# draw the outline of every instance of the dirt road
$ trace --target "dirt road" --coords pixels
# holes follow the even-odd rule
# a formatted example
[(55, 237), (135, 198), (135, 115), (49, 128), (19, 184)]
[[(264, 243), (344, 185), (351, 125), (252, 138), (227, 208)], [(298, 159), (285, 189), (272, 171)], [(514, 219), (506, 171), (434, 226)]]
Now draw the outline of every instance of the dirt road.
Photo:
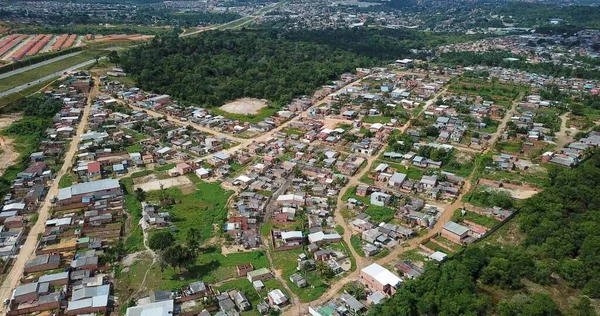
[[(64, 162), (49, 190), (47, 195), (38, 212), (39, 216), (37, 221), (31, 229), (21, 250), (2, 285), (0, 289), (0, 298), (3, 299), (11, 297), (13, 291), (23, 274), (25, 264), (29, 259), (33, 259), (38, 240), (38, 235), (43, 233), (45, 228), (45, 223), (49, 216), (51, 208), (51, 198), (58, 194), (60, 178), (72, 167), (74, 159), (81, 136), (83, 134), (88, 123), (90, 109), (94, 97), (98, 91), (98, 80), (95, 80), (87, 102), (83, 112), (83, 117), (71, 142), (68, 151), (66, 152)], [(2, 312), (5, 312), (5, 307), (2, 307)]]
[(576, 129), (568, 131), (570, 130), (567, 127), (567, 122), (570, 112), (567, 112), (560, 116), (561, 121), (561, 125), (560, 129), (555, 135), (555, 141), (557, 148), (561, 148), (573, 141), (573, 137), (574, 135), (577, 131)]

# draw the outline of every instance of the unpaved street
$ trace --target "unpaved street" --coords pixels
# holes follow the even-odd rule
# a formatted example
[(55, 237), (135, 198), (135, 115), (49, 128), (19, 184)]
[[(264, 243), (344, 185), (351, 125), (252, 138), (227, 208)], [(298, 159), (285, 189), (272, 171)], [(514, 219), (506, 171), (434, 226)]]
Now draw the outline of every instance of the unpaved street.
[[(87, 125), (92, 101), (98, 90), (98, 80), (95, 80), (87, 102), (83, 112), (83, 116), (81, 121), (66, 153), (64, 162), (54, 181), (50, 187), (47, 196), (38, 212), (39, 216), (37, 221), (30, 231), (22, 248), (6, 277), (0, 289), (0, 298), (4, 299), (11, 297), (13, 291), (23, 274), (25, 264), (29, 259), (33, 258), (38, 241), (38, 236), (44, 232), (46, 220), (48, 219), (51, 207), (51, 198), (58, 194), (60, 178), (69, 171), (72, 166), (77, 149), (80, 137), (84, 132)], [(5, 311), (4, 305), (1, 310)]]

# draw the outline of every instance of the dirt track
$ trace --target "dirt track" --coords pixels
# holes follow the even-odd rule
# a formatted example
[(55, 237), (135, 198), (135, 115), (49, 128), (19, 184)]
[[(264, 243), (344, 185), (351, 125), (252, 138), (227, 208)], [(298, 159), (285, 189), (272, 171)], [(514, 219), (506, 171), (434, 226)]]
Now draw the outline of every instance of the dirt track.
[[(68, 172), (72, 165), (74, 160), (81, 134), (84, 132), (88, 122), (92, 100), (98, 91), (98, 80), (94, 80), (95, 84), (91, 91), (87, 102), (83, 112), (83, 117), (78, 127), (75, 135), (70, 143), (69, 149), (66, 153), (64, 162), (61, 169), (56, 175), (55, 180), (50, 187), (47, 195), (38, 212), (39, 217), (36, 223), (31, 229), (21, 250), (9, 272), (0, 289), (0, 299), (10, 298), (14, 289), (18, 284), (20, 279), (23, 274), (25, 263), (30, 259), (34, 257), (35, 250), (37, 246), (38, 235), (43, 233), (45, 228), (45, 223), (49, 216), (51, 208), (51, 198), (57, 195), (59, 187), (59, 180), (64, 174)], [(4, 305), (1, 311), (5, 311)]]

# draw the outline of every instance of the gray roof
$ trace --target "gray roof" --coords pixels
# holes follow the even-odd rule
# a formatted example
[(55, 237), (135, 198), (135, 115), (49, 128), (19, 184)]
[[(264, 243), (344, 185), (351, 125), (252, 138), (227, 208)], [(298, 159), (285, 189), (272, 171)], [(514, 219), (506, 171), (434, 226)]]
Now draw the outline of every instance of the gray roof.
[(26, 268), (34, 267), (48, 263), (60, 263), (60, 255), (53, 255), (45, 254), (36, 257), (26, 262), (25, 267)]
[(72, 295), (72, 300), (75, 301), (80, 300), (86, 298), (91, 298), (96, 296), (107, 295), (109, 294), (110, 289), (110, 285), (101, 285), (103, 286), (92, 287), (88, 287), (74, 291)]
[(456, 223), (452, 221), (449, 222), (443, 226), (443, 228), (457, 235), (462, 235), (467, 233), (468, 232), (468, 228)]
[(353, 296), (349, 294), (345, 293), (341, 296), (342, 301), (343, 301), (347, 304), (349, 308), (355, 311), (357, 311), (361, 310), (365, 308), (365, 306), (361, 303)]
[(44, 275), (39, 278), (38, 282), (49, 282), (58, 280), (67, 279), (69, 275), (69, 273), (67, 272), (63, 272), (59, 273), (52, 274), (46, 275)]
[(202, 281), (196, 281), (198, 282), (191, 283), (190, 286), (191, 289), (194, 293), (203, 292), (207, 290), (205, 283)]
[(54, 302), (58, 302), (60, 298), (60, 293), (58, 292), (54, 292), (56, 293), (51, 293), (47, 295), (41, 296), (38, 298), (38, 302), (40, 305), (43, 304)]
[(76, 184), (70, 187), (64, 188), (59, 190), (58, 197), (57, 195), (58, 200), (62, 200), (70, 198), (76, 195), (92, 193), (94, 192), (118, 188), (120, 187), (118, 179), (104, 179), (100, 180), (82, 183)]
[(18, 286), (15, 290), (14, 295), (15, 297), (28, 294), (37, 292), (39, 283), (37, 282), (33, 282), (35, 283), (30, 283)]
[(407, 175), (402, 173), (395, 172), (390, 179), (389, 182), (398, 183), (402, 183), (406, 179)]

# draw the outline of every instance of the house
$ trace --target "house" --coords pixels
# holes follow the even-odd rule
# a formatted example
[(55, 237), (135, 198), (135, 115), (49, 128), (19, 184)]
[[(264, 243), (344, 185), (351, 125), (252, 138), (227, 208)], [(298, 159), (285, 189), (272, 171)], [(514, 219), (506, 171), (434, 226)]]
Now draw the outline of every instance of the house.
[(379, 305), (382, 301), (382, 300), (386, 298), (385, 294), (381, 293), (383, 292), (376, 291), (371, 294), (372, 295), (367, 296), (367, 303), (370, 305)]
[(167, 300), (135, 306), (127, 308), (125, 316), (143, 316), (148, 315), (167, 316), (173, 314), (174, 306), (174, 300)]
[(309, 242), (312, 244), (320, 245), (327, 242), (337, 242), (341, 241), (342, 237), (337, 233), (336, 232), (332, 233), (328, 233), (326, 234), (321, 231), (313, 233), (312, 233), (308, 235)]
[(246, 276), (249, 281), (252, 282), (259, 280), (263, 280), (272, 278), (273, 277), (269, 270), (266, 268), (262, 268), (253, 271), (247, 272)]
[(91, 181), (89, 182), (76, 184), (66, 188), (60, 189), (57, 196), (55, 198), (55, 203), (58, 205), (67, 205), (77, 203), (91, 203), (96, 198), (104, 196), (122, 196), (122, 191), (118, 179), (102, 179), (104, 180)]
[(308, 284), (306, 280), (304, 278), (300, 273), (295, 273), (290, 276), (290, 281), (296, 285), (300, 288), (303, 288), (307, 286)]
[(23, 284), (17, 287), (14, 292), (13, 297), (14, 297), (14, 302), (21, 304), (20, 303), (37, 300), (40, 295), (48, 294), (50, 287), (49, 283), (32, 282), (34, 283)]
[(189, 164), (185, 163), (178, 163), (175, 168), (176, 168), (180, 175), (184, 175), (185, 174), (190, 173), (194, 170), (193, 169)]
[(210, 170), (205, 168), (200, 168), (195, 170), (195, 174), (201, 179), (204, 179), (209, 178), (210, 174)]
[(87, 168), (87, 180), (90, 181), (100, 180), (102, 178), (101, 171), (101, 166), (100, 162), (95, 161), (93, 162), (88, 163)]
[(45, 254), (36, 257), (26, 262), (24, 269), (24, 273), (31, 273), (56, 269), (60, 266), (60, 255), (55, 255)]
[(343, 293), (345, 294), (342, 294), (341, 299), (347, 307), (350, 310), (355, 314), (357, 314), (365, 310), (367, 310), (366, 309), (365, 305), (364, 305), (353, 296), (347, 293)]
[(447, 255), (445, 253), (438, 251), (435, 252), (429, 256), (429, 259), (439, 262), (442, 262), (446, 260), (447, 259)]
[(390, 203), (391, 198), (391, 195), (381, 192), (374, 192), (373, 194), (372, 192), (370, 199), (370, 204), (383, 207)]
[(303, 237), (302, 231), (289, 231), (287, 232), (281, 232), (281, 238), (285, 243), (302, 242), (304, 239), (304, 235)]
[(82, 288), (73, 291), (71, 299), (68, 303), (65, 315), (75, 315), (95, 313), (106, 313), (108, 305), (108, 301), (110, 290), (110, 285), (101, 285), (103, 286), (87, 287)]
[(441, 236), (457, 244), (461, 244), (463, 239), (467, 236), (469, 229), (466, 227), (456, 223), (451, 221), (444, 225), (442, 231)]
[(270, 291), (267, 296), (270, 304), (273, 305), (281, 307), (287, 304), (288, 303), (288, 299), (283, 293), (280, 289), (275, 289), (271, 291)]
[(361, 269), (359, 277), (361, 282), (373, 292), (378, 291), (391, 295), (395, 294), (396, 290), (400, 285), (402, 281), (400, 278), (385, 268), (378, 264), (374, 263), (369, 266), (365, 268)]
[(407, 177), (407, 175), (402, 173), (395, 172), (389, 180), (388, 183), (389, 186), (394, 188), (395, 189), (399, 189), (406, 179)]

